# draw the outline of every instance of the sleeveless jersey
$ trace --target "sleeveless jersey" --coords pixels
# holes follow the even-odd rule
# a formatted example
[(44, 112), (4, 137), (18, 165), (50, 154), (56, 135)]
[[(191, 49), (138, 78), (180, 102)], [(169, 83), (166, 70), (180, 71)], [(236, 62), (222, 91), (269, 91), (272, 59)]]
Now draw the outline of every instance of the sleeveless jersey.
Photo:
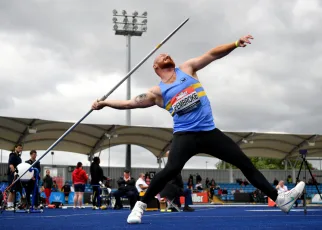
[(200, 82), (191, 76), (183, 72), (179, 68), (175, 68), (176, 80), (170, 84), (166, 84), (161, 81), (159, 84), (161, 91), (163, 99), (163, 108), (169, 112), (173, 116), (174, 126), (174, 133), (179, 132), (194, 131), (192, 132), (203, 131), (208, 131), (214, 129), (215, 125), (209, 100)]

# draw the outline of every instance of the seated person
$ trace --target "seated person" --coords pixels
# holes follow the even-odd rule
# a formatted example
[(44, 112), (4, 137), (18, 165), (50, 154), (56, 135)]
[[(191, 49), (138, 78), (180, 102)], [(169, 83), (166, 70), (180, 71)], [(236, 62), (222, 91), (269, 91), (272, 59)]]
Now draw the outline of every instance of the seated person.
[(58, 188), (57, 182), (54, 180), (53, 181), (52, 192), (58, 192), (59, 189)]
[(140, 194), (140, 192), (145, 192), (148, 187), (148, 185), (145, 181), (145, 175), (144, 173), (140, 173), (140, 175), (135, 185), (137, 190)]
[(202, 184), (199, 180), (195, 186), (195, 189), (198, 190), (203, 190)]
[(284, 181), (282, 179), (280, 182), (279, 180), (278, 186), (277, 184), (276, 188), (278, 192), (279, 193), (288, 191), (288, 189), (286, 185), (284, 185)]
[[(194, 209), (188, 206), (192, 204), (191, 190), (187, 188), (184, 189), (184, 186), (181, 174), (179, 173), (174, 179), (170, 181), (160, 193), (161, 198), (165, 197), (171, 201), (174, 197), (175, 198), (174, 202), (180, 209), (181, 205), (180, 200), (180, 196), (184, 196), (185, 198), (185, 205), (182, 211), (186, 211), (190, 212), (195, 210)], [(171, 211), (175, 211), (177, 210), (173, 210)]]
[(135, 182), (134, 178), (130, 176), (130, 171), (128, 170), (124, 170), (124, 174), (122, 178), (121, 176), (117, 182), (119, 187), (118, 190), (113, 193), (114, 196), (116, 201), (114, 208), (115, 209), (121, 209), (122, 207), (121, 200), (119, 199), (123, 196), (125, 196), (129, 199), (130, 203), (131, 211), (137, 201), (138, 194), (137, 190), (135, 186)]
[(71, 187), (67, 181), (66, 181), (64, 186), (63, 186), (61, 190), (64, 194), (66, 203), (68, 203), (68, 198), (71, 191)]
[(245, 186), (249, 185), (249, 182), (245, 179), (244, 178), (243, 185)]
[(242, 179), (238, 178), (236, 179), (236, 183), (238, 183), (240, 185), (244, 184), (243, 183)]

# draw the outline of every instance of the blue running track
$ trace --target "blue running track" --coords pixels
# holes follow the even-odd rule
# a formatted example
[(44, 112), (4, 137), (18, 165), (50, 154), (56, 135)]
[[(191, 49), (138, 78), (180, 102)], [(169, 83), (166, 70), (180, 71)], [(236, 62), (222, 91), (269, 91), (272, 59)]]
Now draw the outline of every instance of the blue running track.
[(70, 208), (66, 209), (45, 209), (43, 213), (35, 214), (4, 212), (0, 217), (0, 229), (8, 230), (15, 229), (23, 230), (54, 229), (78, 230), (83, 229), (150, 229), (154, 230), (163, 229), (193, 229), (197, 230), (206, 229), (270, 229), (280, 229), (284, 230), (289, 229), (322, 229), (322, 207), (312, 207), (308, 208), (308, 212), (305, 216), (302, 208), (293, 208), (289, 214), (282, 213), (278, 208), (260, 207), (253, 206), (245, 207), (230, 207), (216, 206), (207, 208), (200, 207), (194, 212), (164, 213), (159, 211), (145, 212), (141, 225), (130, 225), (125, 222), (129, 213), (129, 209), (121, 210), (91, 210), (90, 208), (74, 210)]

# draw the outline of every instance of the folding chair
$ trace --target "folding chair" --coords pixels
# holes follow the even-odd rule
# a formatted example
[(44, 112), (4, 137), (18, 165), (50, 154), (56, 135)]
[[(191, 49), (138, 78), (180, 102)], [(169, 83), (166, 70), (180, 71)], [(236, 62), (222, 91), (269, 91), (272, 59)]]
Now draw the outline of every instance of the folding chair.
[(177, 210), (179, 213), (181, 211), (179, 207), (174, 203), (175, 198), (171, 199), (173, 200), (169, 199), (166, 199), (167, 206), (165, 211), (167, 212), (169, 209), (173, 208)]

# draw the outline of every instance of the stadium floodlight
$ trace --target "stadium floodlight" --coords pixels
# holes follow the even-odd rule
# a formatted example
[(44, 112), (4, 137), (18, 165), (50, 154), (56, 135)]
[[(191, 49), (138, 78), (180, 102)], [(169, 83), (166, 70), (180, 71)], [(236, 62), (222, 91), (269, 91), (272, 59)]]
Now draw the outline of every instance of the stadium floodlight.
[(142, 25), (141, 29), (143, 32), (147, 31), (147, 26), (146, 25)]
[[(131, 14), (129, 14), (123, 9), (121, 14), (117, 14), (117, 10), (113, 10), (113, 14), (114, 16), (113, 20), (114, 24), (113, 29), (115, 30), (115, 34), (118, 35), (126, 36), (127, 56), (127, 68), (130, 72), (131, 64), (131, 36), (142, 36), (143, 33), (147, 31), (147, 14), (146, 10), (142, 15), (135, 11)], [(126, 168), (130, 170), (131, 166), (131, 145), (126, 145)], [(127, 80), (127, 99), (131, 99), (131, 88), (130, 77)], [(126, 125), (131, 126), (131, 110), (126, 110)]]
[(125, 24), (123, 28), (124, 30), (128, 30), (129, 29), (129, 25), (127, 24)]

